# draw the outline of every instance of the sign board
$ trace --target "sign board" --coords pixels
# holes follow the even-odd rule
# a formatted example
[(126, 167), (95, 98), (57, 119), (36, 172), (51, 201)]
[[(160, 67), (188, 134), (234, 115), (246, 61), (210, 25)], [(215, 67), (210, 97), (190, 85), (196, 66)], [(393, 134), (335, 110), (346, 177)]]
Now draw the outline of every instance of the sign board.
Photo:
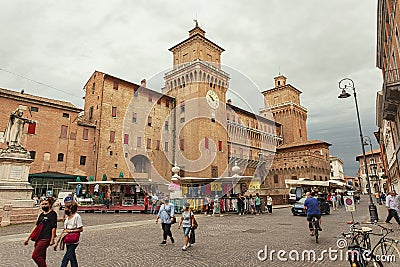
[(212, 182), (211, 185), (211, 191), (222, 191), (222, 183), (220, 182)]
[(355, 205), (354, 201), (353, 196), (343, 196), (343, 199), (345, 204), (346, 210), (347, 212), (351, 212), (355, 211)]
[(251, 181), (249, 185), (249, 188), (247, 189), (252, 190), (259, 190), (260, 188), (260, 182), (258, 181)]

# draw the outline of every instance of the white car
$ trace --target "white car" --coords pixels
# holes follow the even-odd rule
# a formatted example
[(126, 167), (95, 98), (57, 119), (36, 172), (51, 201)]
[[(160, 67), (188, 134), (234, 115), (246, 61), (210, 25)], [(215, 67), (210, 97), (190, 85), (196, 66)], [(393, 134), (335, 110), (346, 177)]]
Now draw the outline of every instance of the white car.
[(69, 194), (73, 195), (73, 192), (71, 191), (60, 191), (58, 195), (58, 198), (57, 199), (60, 204), (60, 209), (63, 209), (65, 205), (64, 202), (64, 200), (68, 195)]

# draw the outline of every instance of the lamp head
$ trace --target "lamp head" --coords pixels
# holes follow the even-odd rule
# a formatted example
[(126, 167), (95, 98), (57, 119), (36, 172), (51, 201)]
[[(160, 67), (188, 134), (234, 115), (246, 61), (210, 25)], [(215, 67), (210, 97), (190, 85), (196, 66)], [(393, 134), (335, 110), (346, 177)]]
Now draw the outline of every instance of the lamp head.
[(347, 93), (345, 89), (342, 89), (342, 93), (337, 97), (340, 98), (347, 98), (351, 96), (348, 92)]

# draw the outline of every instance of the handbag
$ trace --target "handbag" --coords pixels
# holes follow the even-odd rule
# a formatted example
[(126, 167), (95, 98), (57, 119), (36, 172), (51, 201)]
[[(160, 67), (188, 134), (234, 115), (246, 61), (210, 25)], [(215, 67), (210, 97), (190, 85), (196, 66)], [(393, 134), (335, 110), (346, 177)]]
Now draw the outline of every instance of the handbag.
[(32, 241), (36, 241), (39, 240), (39, 237), (42, 231), (43, 227), (43, 223), (42, 222), (37, 225), (36, 226), (32, 232), (29, 237)]
[(67, 244), (71, 244), (79, 242), (80, 234), (80, 232), (71, 232), (73, 233), (68, 233), (63, 239), (64, 243)]
[(196, 219), (194, 218), (193, 217), (193, 222), (192, 227), (193, 229), (197, 229), (198, 228), (198, 224)]
[(194, 244), (195, 242), (195, 233), (194, 229), (191, 229), (189, 237), (189, 242), (190, 244)]
[(173, 215), (170, 219), (171, 224), (175, 224), (176, 223), (176, 219)]

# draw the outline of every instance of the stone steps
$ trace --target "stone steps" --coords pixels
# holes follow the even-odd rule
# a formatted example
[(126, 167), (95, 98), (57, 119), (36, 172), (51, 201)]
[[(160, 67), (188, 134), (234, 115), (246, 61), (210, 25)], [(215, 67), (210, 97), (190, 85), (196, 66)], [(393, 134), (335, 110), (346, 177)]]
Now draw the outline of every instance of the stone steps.
[[(12, 208), (10, 212), (10, 218), (9, 220), (10, 224), (14, 224), (31, 223), (36, 221), (39, 214), (39, 208), (35, 207), (36, 208)], [(0, 223), (2, 220), (4, 210), (0, 210)]]

